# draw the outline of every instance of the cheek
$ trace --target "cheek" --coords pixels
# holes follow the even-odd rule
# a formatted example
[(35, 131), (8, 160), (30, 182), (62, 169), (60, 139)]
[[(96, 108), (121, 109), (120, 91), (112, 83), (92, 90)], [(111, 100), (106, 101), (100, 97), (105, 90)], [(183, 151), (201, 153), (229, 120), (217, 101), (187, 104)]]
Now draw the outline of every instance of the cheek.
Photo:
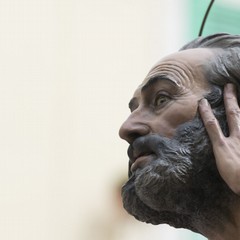
[(188, 101), (184, 102), (181, 104), (176, 105), (175, 109), (172, 111), (174, 111), (173, 115), (175, 116), (173, 117), (172, 117), (171, 121), (173, 125), (177, 126), (193, 119), (195, 116), (197, 112), (198, 106), (198, 101), (195, 99), (190, 100), (192, 101)]
[(191, 120), (194, 118), (197, 112), (198, 106), (198, 102), (193, 100), (193, 102), (189, 104), (182, 105), (182, 106), (175, 110), (176, 118), (176, 122), (177, 124), (181, 124)]
[(177, 104), (173, 106), (164, 112), (161, 117), (159, 115), (159, 117), (155, 123), (156, 128), (155, 131), (160, 134), (167, 137), (172, 137), (175, 133), (176, 129), (182, 124), (193, 119), (195, 117), (197, 110), (198, 104), (196, 100), (194, 100), (190, 103), (191, 102), (186, 102), (181, 104)]

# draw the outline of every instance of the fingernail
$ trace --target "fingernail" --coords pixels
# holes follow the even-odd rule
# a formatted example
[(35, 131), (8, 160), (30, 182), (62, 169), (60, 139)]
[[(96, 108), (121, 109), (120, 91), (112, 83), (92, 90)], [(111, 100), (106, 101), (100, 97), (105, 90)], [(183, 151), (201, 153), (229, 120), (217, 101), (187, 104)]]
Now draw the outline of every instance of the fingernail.
[(199, 104), (203, 106), (208, 106), (209, 105), (207, 99), (204, 98), (199, 100)]

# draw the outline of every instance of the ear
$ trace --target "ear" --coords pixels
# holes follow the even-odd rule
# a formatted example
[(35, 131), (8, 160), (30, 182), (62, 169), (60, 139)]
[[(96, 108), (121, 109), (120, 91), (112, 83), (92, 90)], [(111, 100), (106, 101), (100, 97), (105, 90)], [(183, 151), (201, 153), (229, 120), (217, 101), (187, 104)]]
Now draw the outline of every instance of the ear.
[(212, 85), (211, 92), (204, 97), (206, 98), (213, 109), (218, 107), (222, 105), (223, 105), (223, 86)]
[(211, 91), (206, 97), (206, 98), (211, 106), (211, 107), (216, 118), (217, 119), (222, 130), (224, 135), (227, 137), (229, 134), (229, 130), (227, 122), (224, 104), (223, 95), (224, 90), (224, 86), (222, 86), (212, 85), (212, 87)]

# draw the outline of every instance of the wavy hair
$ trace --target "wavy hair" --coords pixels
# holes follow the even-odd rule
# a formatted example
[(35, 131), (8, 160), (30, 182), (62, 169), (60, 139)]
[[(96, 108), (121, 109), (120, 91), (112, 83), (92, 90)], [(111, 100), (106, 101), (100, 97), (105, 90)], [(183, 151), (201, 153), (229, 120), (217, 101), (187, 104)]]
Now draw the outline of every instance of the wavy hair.
[(205, 67), (205, 75), (208, 81), (213, 84), (219, 86), (223, 86), (227, 83), (234, 83), (240, 91), (240, 35), (233, 35), (225, 33), (219, 33), (211, 35), (204, 37), (199, 37), (188, 43), (182, 47), (179, 51), (190, 49), (199, 48), (208, 48), (213, 50), (215, 56)]

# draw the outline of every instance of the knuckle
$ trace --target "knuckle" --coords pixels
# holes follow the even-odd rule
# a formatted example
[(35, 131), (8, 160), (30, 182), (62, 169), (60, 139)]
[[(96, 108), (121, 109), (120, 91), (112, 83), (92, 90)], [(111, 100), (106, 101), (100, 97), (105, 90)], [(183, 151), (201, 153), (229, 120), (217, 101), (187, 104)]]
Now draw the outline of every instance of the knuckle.
[(233, 108), (228, 110), (228, 114), (231, 116), (236, 116), (236, 117), (240, 116), (240, 109)]
[(207, 119), (213, 118), (214, 118), (214, 117), (213, 113), (208, 109), (206, 108), (204, 109), (205, 108), (201, 109), (201, 114), (202, 120), (203, 118), (205, 122), (209, 120)]
[(203, 114), (205, 115), (209, 113), (209, 109), (205, 108), (203, 108), (202, 111)]
[(212, 118), (207, 120), (206, 121), (205, 123), (206, 127), (211, 127), (216, 125), (217, 124), (217, 120), (215, 118)]
[(235, 96), (231, 94), (227, 94), (225, 98), (228, 102), (229, 101), (236, 100), (236, 97)]
[(220, 137), (217, 141), (218, 146), (222, 148), (226, 146), (226, 142), (224, 138)]

